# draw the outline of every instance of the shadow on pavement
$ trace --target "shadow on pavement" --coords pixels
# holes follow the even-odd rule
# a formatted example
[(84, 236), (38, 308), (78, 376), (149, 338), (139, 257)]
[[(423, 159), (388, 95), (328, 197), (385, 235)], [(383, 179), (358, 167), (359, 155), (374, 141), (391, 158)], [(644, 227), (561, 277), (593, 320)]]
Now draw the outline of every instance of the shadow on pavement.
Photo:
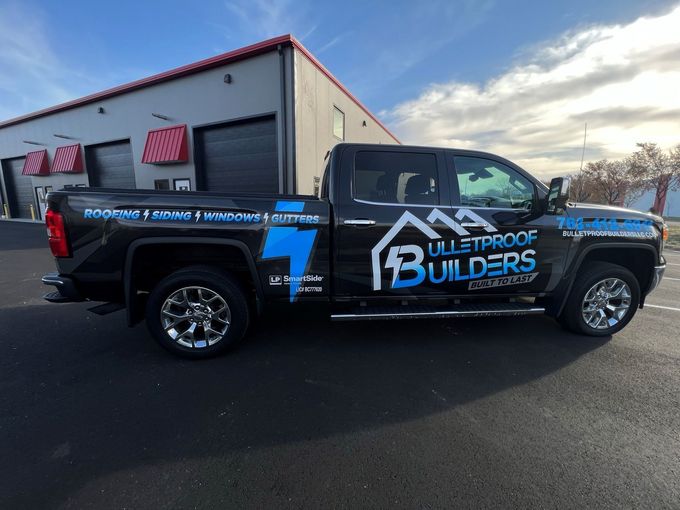
[(143, 326), (127, 330), (122, 312), (101, 318), (86, 313), (87, 304), (17, 307), (0, 309), (0, 327), (5, 336), (0, 346), (0, 381), (2, 404), (2, 486), (0, 507), (55, 505), (97, 478), (142, 464), (185, 461), (192, 458), (221, 457), (246, 449), (326, 437), (422, 418), (545, 376), (609, 341), (566, 334), (549, 318), (468, 319), (461, 321), (405, 321), (332, 324), (314, 311), (299, 315), (271, 313), (259, 320), (246, 342), (228, 356), (196, 363), (171, 357), (151, 340)]

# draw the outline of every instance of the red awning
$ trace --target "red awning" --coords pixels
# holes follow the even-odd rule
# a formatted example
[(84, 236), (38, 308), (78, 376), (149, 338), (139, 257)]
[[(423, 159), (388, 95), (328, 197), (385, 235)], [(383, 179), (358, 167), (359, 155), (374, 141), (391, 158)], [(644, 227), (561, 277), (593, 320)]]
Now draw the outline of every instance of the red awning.
[(58, 147), (56, 150), (52, 165), (52, 173), (83, 173), (83, 164), (81, 154), (81, 148), (80, 144), (75, 144), (73, 145)]
[(185, 162), (188, 160), (187, 129), (187, 125), (179, 125), (152, 130), (148, 132), (147, 138), (142, 158), (142, 163), (162, 164), (167, 163)]
[(49, 167), (47, 149), (27, 153), (22, 171), (22, 175), (49, 175)]

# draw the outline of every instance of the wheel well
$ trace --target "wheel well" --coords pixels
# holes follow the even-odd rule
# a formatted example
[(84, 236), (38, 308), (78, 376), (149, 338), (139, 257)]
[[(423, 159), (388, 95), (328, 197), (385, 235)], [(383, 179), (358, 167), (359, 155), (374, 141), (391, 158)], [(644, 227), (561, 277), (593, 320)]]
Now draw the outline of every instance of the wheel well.
[(257, 286), (250, 266), (243, 251), (236, 246), (217, 244), (191, 243), (162, 243), (138, 246), (130, 256), (133, 257), (129, 268), (129, 274), (125, 275), (132, 286), (128, 313), (129, 323), (133, 324), (141, 320), (145, 306), (146, 295), (164, 278), (178, 270), (191, 266), (207, 266), (228, 271), (240, 284), (250, 304), (255, 305), (257, 301)]
[(135, 250), (131, 274), (137, 290), (148, 292), (162, 279), (180, 269), (193, 265), (210, 266), (229, 271), (243, 286), (245, 290), (251, 289), (255, 290), (255, 284), (248, 263), (244, 254), (240, 249), (234, 246), (230, 246), (203, 244), (154, 244), (140, 246)]
[(652, 250), (641, 248), (596, 248), (587, 253), (580, 265), (581, 267), (590, 262), (597, 261), (608, 262), (625, 267), (633, 273), (638, 281), (642, 295), (650, 283), (651, 269), (655, 264), (654, 254)]

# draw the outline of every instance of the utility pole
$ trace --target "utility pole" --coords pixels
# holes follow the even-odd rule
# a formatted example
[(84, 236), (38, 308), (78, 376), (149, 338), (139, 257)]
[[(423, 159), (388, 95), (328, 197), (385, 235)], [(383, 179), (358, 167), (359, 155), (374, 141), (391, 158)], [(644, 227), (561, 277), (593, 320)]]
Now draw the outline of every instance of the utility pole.
[(582, 170), (583, 166), (585, 150), (586, 145), (587, 127), (587, 123), (586, 121), (584, 128), (584, 135), (582, 153), (581, 162), (580, 166), (580, 170)]

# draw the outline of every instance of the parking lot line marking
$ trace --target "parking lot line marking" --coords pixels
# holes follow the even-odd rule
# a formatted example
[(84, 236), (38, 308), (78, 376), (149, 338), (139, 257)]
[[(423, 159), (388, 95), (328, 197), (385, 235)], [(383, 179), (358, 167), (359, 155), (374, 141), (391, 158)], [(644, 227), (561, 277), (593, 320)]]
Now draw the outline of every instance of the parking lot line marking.
[(656, 305), (645, 303), (645, 307), (649, 307), (663, 309), (671, 310), (680, 312), (680, 308), (668, 307), (669, 306)]
[(664, 277), (663, 279), (678, 281), (680, 281), (680, 278), (668, 277)]
[(673, 263), (667, 262), (667, 265), (678, 266), (680, 266), (680, 263)]

